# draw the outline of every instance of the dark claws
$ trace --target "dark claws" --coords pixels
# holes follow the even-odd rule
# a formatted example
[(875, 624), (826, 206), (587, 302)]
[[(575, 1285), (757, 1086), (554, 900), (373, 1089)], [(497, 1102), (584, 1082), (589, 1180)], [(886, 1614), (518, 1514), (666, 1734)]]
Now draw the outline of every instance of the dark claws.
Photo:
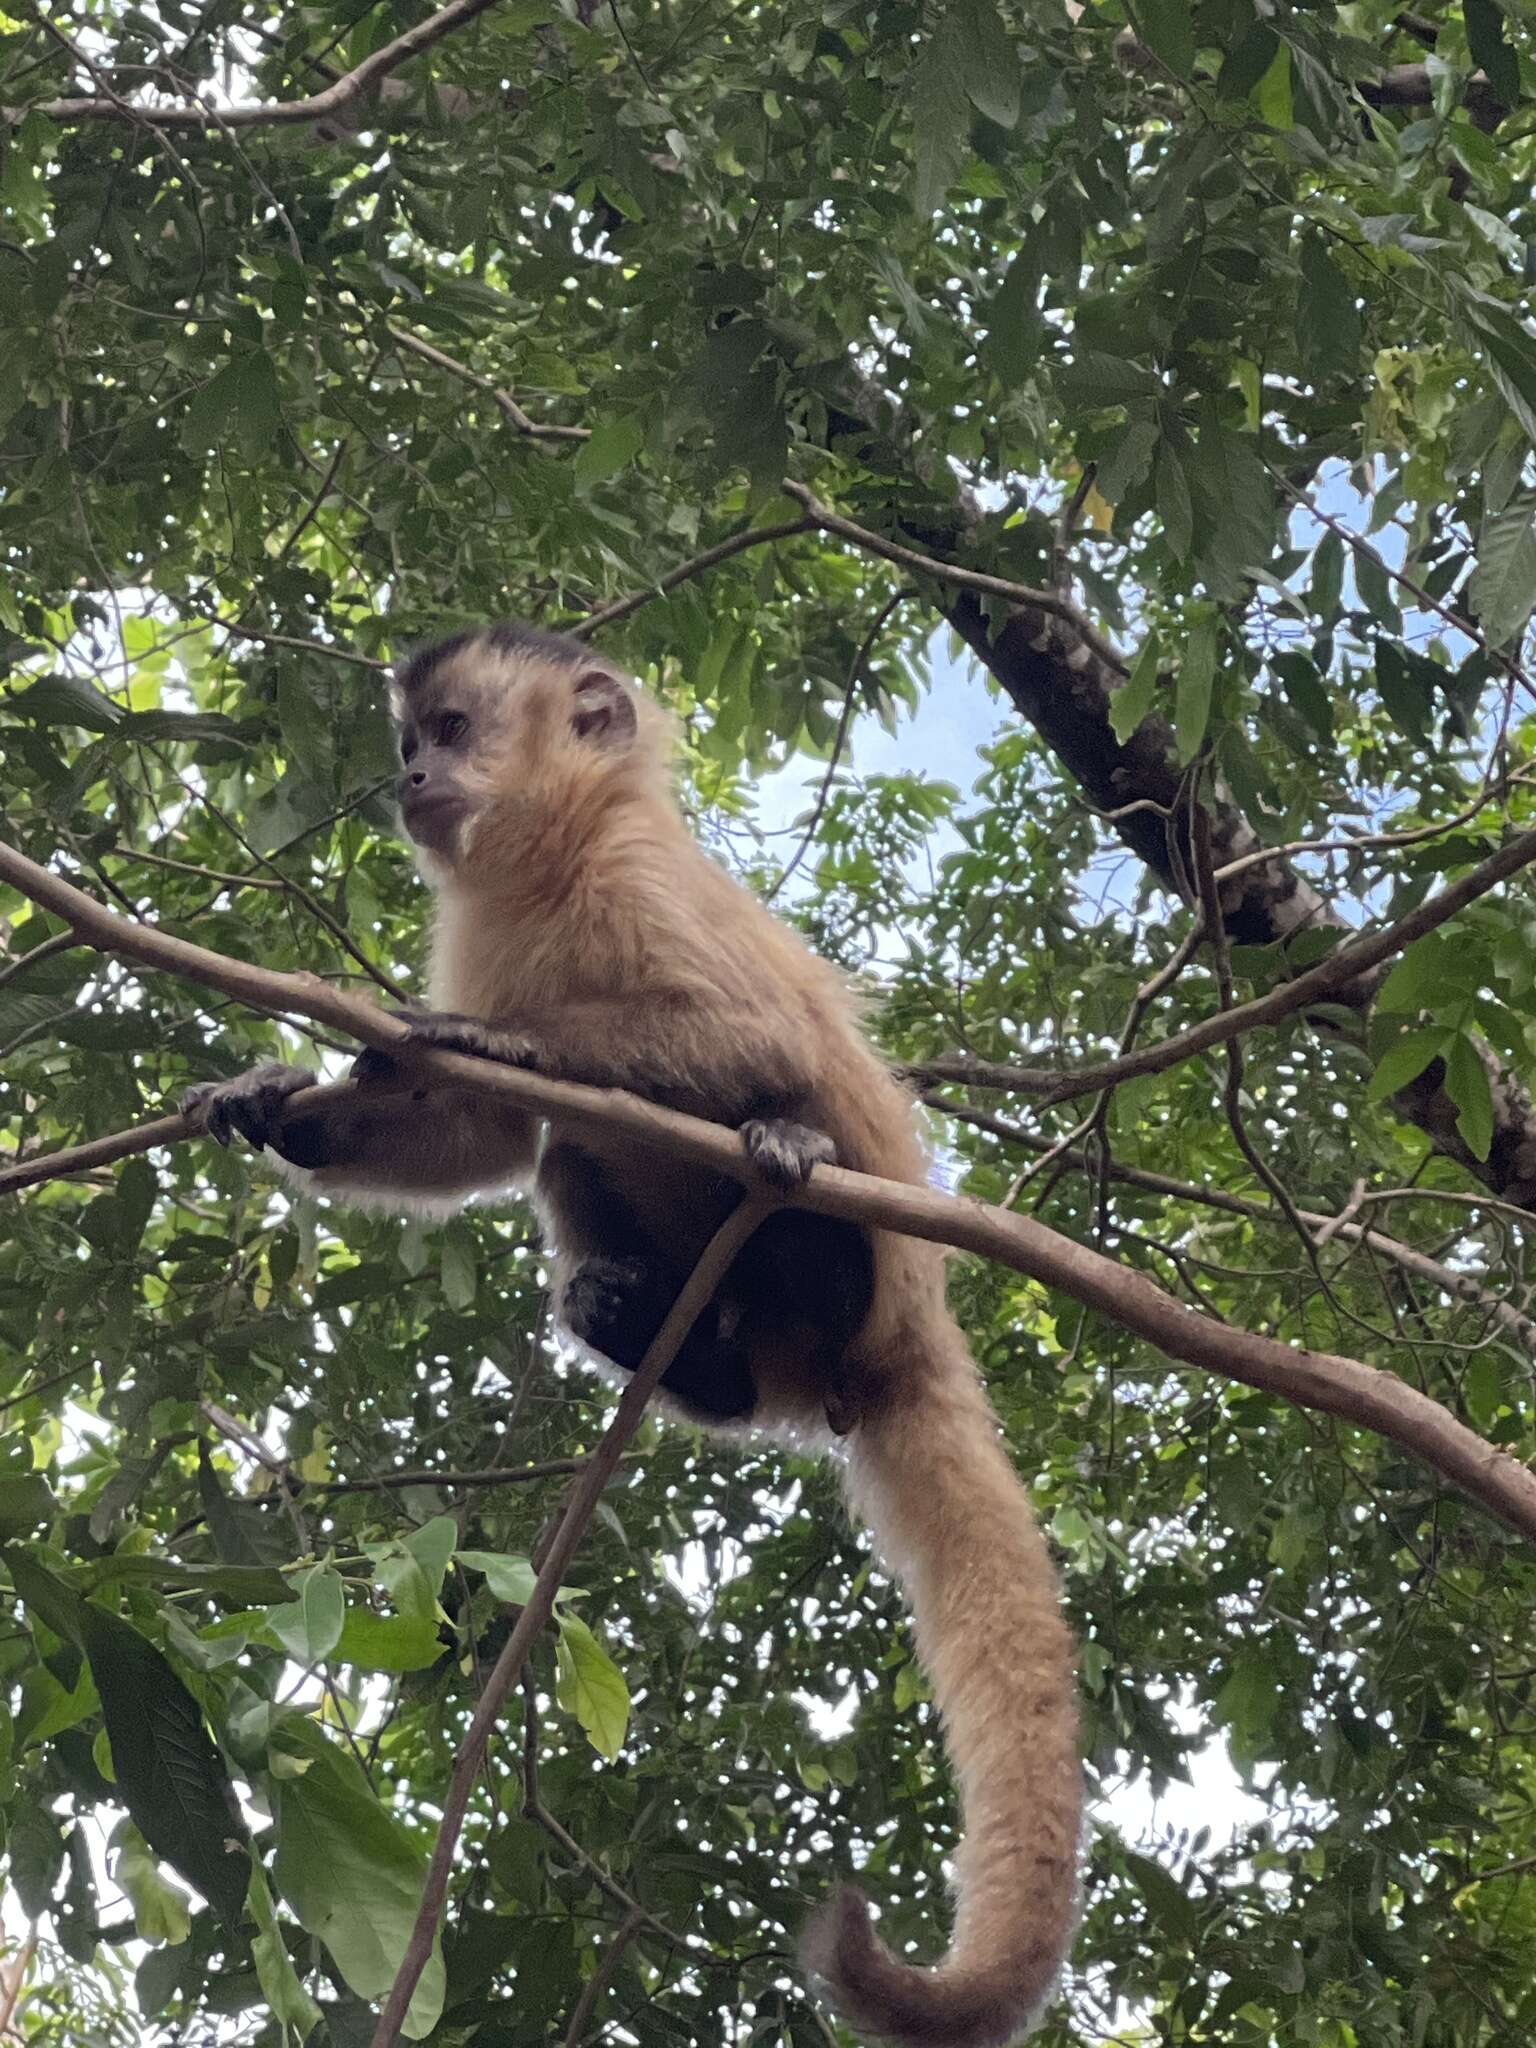
[(277, 1062), (267, 1062), (229, 1081), (198, 1084), (183, 1093), (179, 1107), (195, 1129), (227, 1147), (237, 1133), (259, 1150), (270, 1144), (281, 1121), (288, 1097), (315, 1084), (315, 1073)]
[(836, 1145), (826, 1133), (786, 1119), (751, 1120), (740, 1127), (740, 1135), (748, 1155), (764, 1178), (778, 1191), (789, 1194), (804, 1185), (816, 1165), (836, 1163)]

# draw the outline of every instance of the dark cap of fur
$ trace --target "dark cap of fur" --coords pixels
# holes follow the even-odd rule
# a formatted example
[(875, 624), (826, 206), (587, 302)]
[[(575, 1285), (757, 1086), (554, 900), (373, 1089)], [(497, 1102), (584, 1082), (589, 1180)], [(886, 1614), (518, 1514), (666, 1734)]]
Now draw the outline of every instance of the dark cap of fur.
[(413, 650), (397, 668), (394, 679), (398, 691), (407, 699), (425, 687), (438, 667), (455, 655), (477, 644), (499, 653), (527, 653), (568, 668), (593, 659), (589, 649), (579, 640), (516, 622), (503, 622), (480, 628), (461, 631)]

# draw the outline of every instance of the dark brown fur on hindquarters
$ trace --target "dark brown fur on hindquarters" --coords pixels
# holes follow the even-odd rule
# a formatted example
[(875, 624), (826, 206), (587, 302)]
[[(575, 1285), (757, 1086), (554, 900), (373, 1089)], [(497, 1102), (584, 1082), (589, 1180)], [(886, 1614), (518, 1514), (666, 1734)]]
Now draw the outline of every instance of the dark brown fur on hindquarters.
[[(808, 1951), (838, 2004), (872, 2034), (917, 2048), (993, 2048), (1048, 2000), (1074, 1931), (1081, 1804), (1072, 1649), (1047, 1548), (945, 1297), (945, 1255), (931, 1244), (822, 1217), (793, 1205), (794, 1189), (825, 1160), (911, 1185), (927, 1178), (911, 1101), (866, 1042), (842, 979), (703, 853), (670, 792), (670, 732), (663, 714), (586, 645), (511, 625), (464, 633), (412, 657), (399, 672), (403, 816), (437, 894), (430, 1018), (408, 1017), (420, 1039), (491, 1057), (534, 1055), (544, 1073), (645, 1098), (740, 1130), (756, 1171), (792, 1198), (749, 1240), (679, 1356), (667, 1392), (692, 1418), (735, 1428), (745, 1419), (799, 1446), (843, 1430), (848, 1491), (905, 1587), (949, 1750), (964, 1819), (952, 1944), (931, 1970), (902, 1962), (879, 1944), (858, 1895), (844, 1896)], [(720, 1221), (742, 1197), (737, 1182), (599, 1127), (539, 1126), (475, 1090), (431, 1083), (406, 1053), (362, 1062), (362, 1084), (326, 1107), (312, 1145), (319, 1189), (400, 1206), (514, 1184), (531, 1188), (553, 1248), (555, 1288), (594, 1348), (631, 1363)]]

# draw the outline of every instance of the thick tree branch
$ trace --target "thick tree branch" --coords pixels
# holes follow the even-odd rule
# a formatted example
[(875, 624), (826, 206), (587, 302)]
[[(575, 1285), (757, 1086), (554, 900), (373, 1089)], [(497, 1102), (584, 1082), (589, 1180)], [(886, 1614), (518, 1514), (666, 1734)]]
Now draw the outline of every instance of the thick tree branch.
[(552, 1616), (556, 1595), (605, 1487), (642, 1420), (648, 1400), (697, 1317), (719, 1285), (742, 1246), (775, 1204), (765, 1195), (750, 1194), (712, 1237), (624, 1392), (609, 1427), (572, 1489), (566, 1509), (548, 1544), (539, 1547), (535, 1587), (487, 1681), (455, 1760), (416, 1924), (372, 2039), (372, 2048), (395, 2048), (414, 1991), (438, 1936), (457, 1847), (472, 1791), (507, 1696), (520, 1677), (535, 1643)]
[[(1007, 1145), (1041, 1156), (1051, 1151), (1067, 1169), (1092, 1177), (1102, 1176), (1118, 1184), (1254, 1222), (1288, 1227), (1290, 1221), (1277, 1209), (1214, 1186), (1180, 1180), (1115, 1158), (1092, 1158), (1076, 1147), (1057, 1148), (1053, 1143), (974, 1106), (956, 1102), (937, 1092), (925, 1092), (923, 1101), (938, 1113), (985, 1132)], [(1536, 1355), (1536, 1320), (1504, 1297), (1492, 1293), (1475, 1271), (1453, 1268), (1386, 1233), (1342, 1215), (1298, 1208), (1295, 1215), (1308, 1227), (1318, 1248), (1334, 1237), (1364, 1247), (1491, 1318), (1522, 1350)]]
[[(1536, 1540), (1536, 1476), (1503, 1450), (1480, 1439), (1432, 1399), (1392, 1375), (1344, 1355), (1300, 1350), (1254, 1333), (1233, 1329), (1185, 1307), (1146, 1277), (1028, 1218), (926, 1187), (887, 1181), (835, 1167), (819, 1167), (793, 1202), (811, 1211), (950, 1245), (1005, 1264), (1101, 1313), (1171, 1357), (1374, 1431), (1434, 1468), (1514, 1529)], [(0, 844), (0, 879), (67, 921), (85, 943), (194, 980), (262, 1009), (292, 1010), (388, 1051), (409, 1035), (407, 1026), (363, 998), (313, 976), (262, 969), (209, 951), (109, 910), (15, 851)], [(484, 1091), (579, 1127), (616, 1131), (745, 1183), (753, 1176), (735, 1133), (616, 1090), (586, 1087), (435, 1049), (413, 1054), (423, 1074)], [(289, 1099), (292, 1113), (301, 1115), (313, 1098), (306, 1092)]]
[(296, 100), (213, 107), (203, 104), (173, 105), (133, 102), (110, 96), (59, 98), (33, 107), (4, 109), (5, 117), (13, 120), (36, 111), (61, 124), (103, 120), (161, 129), (226, 130), (279, 125), (295, 125), (344, 115), (399, 67), (491, 9), (496, 0), (453, 0), (446, 6), (376, 50), (321, 91)]
[(1234, 1042), (1253, 1029), (1277, 1023), (1326, 1000), (1338, 1000), (1362, 978), (1536, 860), (1535, 829), (1510, 838), (1493, 855), (1416, 907), (1393, 925), (1346, 941), (1317, 966), (1251, 1000), (1211, 1014), (1181, 1032), (1102, 1063), (1066, 1071), (1002, 1065), (962, 1058), (936, 1060), (907, 1070), (919, 1079), (998, 1087), (1035, 1096), (1047, 1105), (1102, 1090), (1146, 1074), (1164, 1071), (1199, 1053)]
[[(1189, 830), (1189, 793), (1170, 724), (1156, 710), (1122, 743), (1110, 725), (1110, 705), (1124, 678), (1123, 667), (1107, 663), (1060, 612), (1020, 606), (994, 627), (977, 598), (963, 594), (943, 611), (1097, 809), (1110, 816), (1117, 834), (1170, 890), (1187, 895), (1176, 851)], [(1208, 802), (1213, 858), (1219, 870), (1233, 869), (1219, 888), (1226, 931), (1235, 942), (1252, 945), (1286, 944), (1306, 929), (1347, 927), (1312, 882), (1279, 851), (1266, 850), (1240, 810), (1219, 787)], [(1494, 1138), (1486, 1161), (1473, 1157), (1459, 1131), (1457, 1107), (1443, 1088), (1443, 1064), (1437, 1060), (1393, 1100), (1396, 1111), (1424, 1131), (1439, 1152), (1456, 1161), (1497, 1195), (1524, 1204), (1536, 1200), (1536, 1111), (1524, 1089), (1484, 1052), (1494, 1110)], [(1362, 1012), (1368, 1007), (1375, 981), (1364, 970), (1353, 984), (1330, 982), (1329, 998)], [(933, 1078), (963, 1079), (958, 1062), (928, 1070)], [(1230, 1014), (1244, 1020), (1249, 1006)], [(1362, 971), (1366, 958), (1351, 956)]]

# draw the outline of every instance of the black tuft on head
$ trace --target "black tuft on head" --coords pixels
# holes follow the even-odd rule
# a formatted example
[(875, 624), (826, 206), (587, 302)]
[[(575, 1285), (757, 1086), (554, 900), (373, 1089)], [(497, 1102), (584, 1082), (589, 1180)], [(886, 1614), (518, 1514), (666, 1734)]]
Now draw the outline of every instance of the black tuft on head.
[(590, 658), (587, 649), (577, 640), (517, 622), (509, 621), (478, 629), (464, 630), (414, 649), (397, 668), (395, 679), (397, 689), (407, 698), (424, 688), (440, 665), (467, 649), (479, 644), (500, 653), (530, 653), (552, 663), (572, 667)]
[(503, 622), (491, 626), (482, 636), (487, 644), (499, 651), (508, 653), (527, 652), (567, 666), (573, 666), (590, 658), (589, 651), (583, 643), (569, 636), (551, 632), (517, 622)]

